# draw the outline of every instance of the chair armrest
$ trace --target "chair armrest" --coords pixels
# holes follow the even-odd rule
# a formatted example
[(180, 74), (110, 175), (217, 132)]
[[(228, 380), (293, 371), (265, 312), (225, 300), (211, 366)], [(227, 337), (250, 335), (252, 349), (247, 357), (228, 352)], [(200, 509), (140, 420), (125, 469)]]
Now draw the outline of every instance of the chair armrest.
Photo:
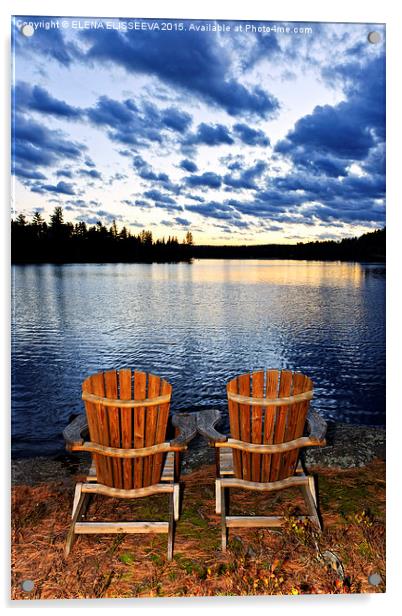
[(83, 445), (84, 441), (83, 434), (84, 432), (88, 432), (88, 426), (86, 414), (80, 414), (73, 419), (63, 431), (63, 437), (66, 443), (66, 449), (71, 451), (71, 448), (75, 445)]
[(307, 415), (307, 422), (310, 433), (309, 434), (309, 438), (312, 443), (310, 444), (319, 445), (325, 445), (326, 443), (325, 437), (327, 429), (327, 423), (319, 414), (316, 410), (310, 408)]
[(197, 412), (197, 427), (198, 431), (202, 436), (208, 440), (210, 445), (214, 446), (215, 442), (223, 442), (227, 441), (227, 436), (220, 433), (216, 430), (214, 426), (218, 423), (221, 418), (221, 414), (219, 410), (215, 409), (207, 409), (209, 410), (201, 411)]
[[(84, 432), (88, 433), (88, 422), (85, 414), (80, 414), (71, 421), (63, 431), (63, 437), (66, 443), (66, 449), (70, 451), (79, 449), (79, 451), (84, 444)], [(174, 439), (170, 441), (170, 445), (175, 448), (180, 447), (186, 448), (187, 443), (196, 435), (196, 419), (194, 415), (184, 413), (180, 415), (172, 415), (172, 423), (175, 427), (179, 428), (181, 433)]]
[(170, 441), (171, 446), (175, 447), (180, 446), (185, 446), (196, 436), (197, 430), (197, 419), (195, 413), (176, 413), (171, 415), (171, 422), (173, 426), (179, 430), (179, 434), (175, 438)]
[(161, 453), (182, 451), (186, 449), (188, 445), (182, 444), (175, 445), (169, 442), (165, 442), (141, 448), (118, 448), (104, 445), (94, 442), (86, 441), (81, 444), (75, 443), (69, 445), (72, 451), (84, 451), (109, 457), (125, 459), (142, 458)]

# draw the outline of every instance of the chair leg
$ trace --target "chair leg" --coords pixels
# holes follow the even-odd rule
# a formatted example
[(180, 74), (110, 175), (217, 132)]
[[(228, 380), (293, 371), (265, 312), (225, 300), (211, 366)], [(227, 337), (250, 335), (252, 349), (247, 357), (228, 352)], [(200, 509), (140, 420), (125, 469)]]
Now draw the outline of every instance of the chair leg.
[(302, 487), (303, 494), (308, 510), (310, 514), (313, 518), (314, 522), (319, 530), (321, 531), (322, 527), (318, 513), (317, 508), (317, 497), (314, 482), (314, 477), (310, 476), (308, 478), (308, 484)]
[[(77, 506), (82, 492), (82, 483), (77, 483), (75, 489), (75, 491), (72, 511), (71, 518), (73, 518)], [(81, 511), (81, 515), (84, 516), (92, 498), (92, 494), (87, 494), (87, 497)]]
[[(181, 453), (177, 450), (174, 454), (174, 480), (175, 482), (179, 480), (181, 472)], [(179, 432), (177, 428), (175, 432), (176, 436), (177, 436)]]
[(317, 497), (314, 478), (313, 476), (308, 476), (308, 479), (310, 491), (312, 495), (316, 508), (318, 507)]
[(71, 516), (71, 518), (73, 518), (77, 506), (82, 492), (82, 483), (77, 483), (75, 487), (75, 491), (74, 495), (73, 506)]
[(226, 552), (227, 545), (228, 533), (226, 525), (226, 518), (227, 510), (226, 512), (227, 507), (225, 489), (224, 487), (220, 487), (220, 494), (221, 516), (221, 530), (222, 552)]
[(169, 497), (169, 517), (168, 540), (168, 552), (167, 557), (170, 562), (173, 558), (173, 544), (174, 540), (175, 522), (175, 496), (172, 492)]
[(173, 493), (173, 503), (174, 515), (174, 519), (176, 522), (179, 518), (180, 512), (180, 485), (178, 484), (174, 484)]
[(215, 484), (215, 490), (216, 510), (216, 514), (221, 514), (221, 483), (220, 479), (216, 479)]
[(72, 520), (68, 533), (66, 541), (65, 550), (65, 557), (68, 557), (75, 540), (75, 525), (78, 520), (83, 514), (88, 503), (89, 497), (90, 495), (86, 493), (82, 493), (82, 484), (77, 484), (80, 486), (78, 490), (76, 485), (76, 492), (75, 497), (79, 493), (78, 503), (74, 500)]

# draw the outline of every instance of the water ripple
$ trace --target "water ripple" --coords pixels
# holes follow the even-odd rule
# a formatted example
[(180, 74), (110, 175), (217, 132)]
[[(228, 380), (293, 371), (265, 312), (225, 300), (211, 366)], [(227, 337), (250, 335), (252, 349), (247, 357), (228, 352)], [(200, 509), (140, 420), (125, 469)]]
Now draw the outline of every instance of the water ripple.
[(183, 264), (141, 264), (13, 266), (12, 375), (12, 408), (13, 456), (24, 456), (42, 452), (52, 454), (62, 450), (61, 432), (71, 414), (82, 411), (81, 382), (91, 372), (116, 367), (131, 366), (161, 374), (173, 384), (172, 409), (216, 407), (226, 410), (225, 382), (238, 373), (262, 367), (281, 367), (299, 370), (309, 375), (315, 383), (315, 405), (326, 418), (372, 425), (385, 425), (385, 268), (380, 265), (337, 263), (274, 261), (211, 261)]

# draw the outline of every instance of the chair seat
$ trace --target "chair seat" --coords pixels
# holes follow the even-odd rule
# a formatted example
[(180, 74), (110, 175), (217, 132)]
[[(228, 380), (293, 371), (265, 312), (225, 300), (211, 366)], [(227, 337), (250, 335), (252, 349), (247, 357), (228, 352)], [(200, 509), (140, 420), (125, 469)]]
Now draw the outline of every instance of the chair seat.
[(175, 461), (174, 456), (174, 452), (168, 452), (166, 456), (161, 478), (161, 482), (173, 482), (174, 478), (174, 463)]
[[(219, 448), (219, 458), (220, 472), (220, 476), (234, 476), (233, 451), (231, 448), (221, 447), (223, 448)], [(296, 469), (295, 474), (300, 474), (304, 472), (300, 460)]]
[[(161, 482), (173, 482), (174, 478), (174, 452), (171, 451), (167, 453), (163, 469), (162, 471)], [(86, 481), (91, 482), (97, 482), (96, 470), (96, 466), (93, 460), (86, 480)]]
[(232, 476), (234, 473), (232, 449), (224, 447), (218, 450), (220, 458), (220, 476)]

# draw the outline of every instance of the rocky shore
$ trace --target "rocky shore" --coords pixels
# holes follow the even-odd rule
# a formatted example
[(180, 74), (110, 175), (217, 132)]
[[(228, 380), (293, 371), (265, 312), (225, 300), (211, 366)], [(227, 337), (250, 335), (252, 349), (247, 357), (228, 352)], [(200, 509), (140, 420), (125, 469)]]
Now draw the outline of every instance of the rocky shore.
[[(303, 452), (303, 459), (307, 466), (318, 466), (330, 468), (344, 468), (363, 467), (375, 459), (385, 460), (385, 430), (381, 428), (375, 428), (332, 422), (328, 422), (327, 445), (321, 448), (311, 448)], [(16, 459), (11, 461), (12, 479), (12, 485), (34, 485), (51, 481), (65, 480), (71, 479), (74, 475), (87, 473), (91, 458), (86, 454), (66, 454), (51, 458), (43, 457)], [(208, 446), (203, 438), (197, 436), (191, 443), (189, 448), (183, 457), (182, 472), (185, 474), (197, 469), (206, 464), (212, 464), (214, 460), (214, 449)]]

